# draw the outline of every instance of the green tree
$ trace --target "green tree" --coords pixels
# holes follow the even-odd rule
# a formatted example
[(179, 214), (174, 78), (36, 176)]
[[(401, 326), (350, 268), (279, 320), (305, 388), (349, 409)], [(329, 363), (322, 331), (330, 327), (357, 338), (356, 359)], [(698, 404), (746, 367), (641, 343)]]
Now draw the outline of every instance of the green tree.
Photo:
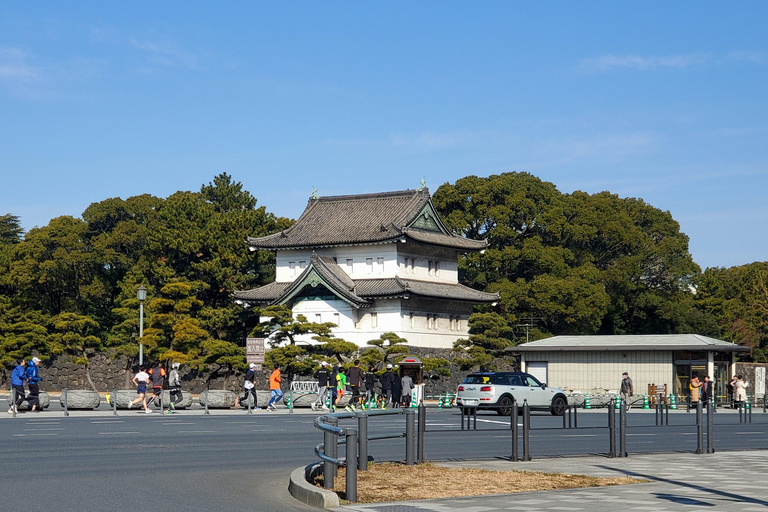
[(0, 245), (12, 245), (20, 242), (23, 236), (23, 230), (21, 227), (19, 217), (9, 213), (0, 216)]
[(375, 347), (376, 351), (371, 350), (364, 352), (362, 359), (369, 365), (381, 362), (384, 365), (395, 362), (398, 356), (410, 353), (410, 349), (407, 345), (407, 339), (403, 338), (392, 332), (388, 332), (382, 334), (379, 338), (367, 341), (367, 345)]
[(454, 351), (458, 354), (454, 359), (455, 363), (465, 370), (476, 367), (481, 371), (492, 371), (497, 368), (492, 364), (494, 358), (503, 356), (505, 349), (515, 345), (513, 328), (503, 315), (492, 312), (474, 313), (469, 320), (469, 337), (465, 339), (459, 339), (454, 344)]
[(52, 320), (53, 331), (48, 337), (48, 348), (52, 354), (66, 354), (71, 356), (74, 363), (85, 367), (88, 383), (94, 391), (98, 391), (91, 377), (90, 370), (90, 357), (99, 352), (103, 351), (104, 347), (102, 340), (99, 336), (99, 324), (90, 316), (68, 312), (57, 314)]

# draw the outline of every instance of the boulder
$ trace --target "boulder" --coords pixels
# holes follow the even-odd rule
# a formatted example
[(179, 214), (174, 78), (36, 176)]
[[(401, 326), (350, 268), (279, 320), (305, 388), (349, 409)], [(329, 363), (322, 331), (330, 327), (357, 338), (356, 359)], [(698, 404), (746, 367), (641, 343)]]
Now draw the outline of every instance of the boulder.
[(199, 398), (199, 403), (202, 407), (206, 405), (206, 398), (207, 400), (207, 408), (230, 408), (234, 407), (237, 396), (233, 391), (225, 390), (208, 390), (200, 393)]
[[(41, 409), (45, 409), (49, 407), (50, 403), (50, 397), (47, 392), (41, 391), (39, 394), (38, 398), (40, 405)], [(19, 406), (19, 410), (31, 410), (31, 406), (27, 400), (26, 400)]]
[(97, 392), (89, 390), (63, 390), (60, 399), (60, 404), (62, 408), (65, 406), (65, 400), (68, 409), (93, 409), (98, 408), (100, 401), (100, 396)]

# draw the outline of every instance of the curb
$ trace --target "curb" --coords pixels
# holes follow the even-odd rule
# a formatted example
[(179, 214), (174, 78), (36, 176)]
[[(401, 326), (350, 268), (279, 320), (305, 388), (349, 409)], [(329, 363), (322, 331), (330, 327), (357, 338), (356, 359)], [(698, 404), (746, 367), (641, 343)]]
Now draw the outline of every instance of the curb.
[(290, 473), (289, 492), (294, 498), (308, 505), (319, 508), (326, 509), (331, 509), (340, 507), (340, 503), (337, 493), (322, 489), (307, 482), (305, 475), (308, 468), (300, 467)]

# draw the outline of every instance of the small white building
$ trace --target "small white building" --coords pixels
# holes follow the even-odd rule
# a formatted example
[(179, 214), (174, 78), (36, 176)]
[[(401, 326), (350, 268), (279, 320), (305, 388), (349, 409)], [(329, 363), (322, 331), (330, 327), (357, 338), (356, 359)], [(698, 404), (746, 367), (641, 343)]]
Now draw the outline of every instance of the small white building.
[(260, 305), (284, 304), (292, 308), (294, 316), (301, 314), (314, 323), (332, 322), (338, 326), (333, 331), (336, 336), (362, 346), (386, 332), (394, 332), (414, 346), (450, 348), (457, 339), (469, 336), (467, 322), (475, 304), (496, 302), (499, 296), (475, 290), (458, 283), (458, 256), (463, 253), (483, 250), (488, 242), (468, 239), (452, 233), (441, 220), (434, 207), (427, 188), (414, 190), (358, 195), (310, 198), (305, 211), (289, 229), (268, 236), (247, 239), (252, 249), (276, 251), (276, 274), (274, 282), (259, 288), (234, 293), (237, 299)]
[(733, 375), (736, 352), (750, 352), (749, 348), (720, 340), (693, 334), (676, 334), (672, 335), (607, 335), (557, 336), (512, 347), (508, 351), (520, 354), (522, 371), (530, 373), (552, 386), (588, 392), (596, 389), (619, 390), (623, 372), (628, 372), (636, 394), (646, 394), (649, 384), (666, 385), (669, 393), (685, 396), (689, 394), (688, 383), (695, 374), (702, 378), (707, 375), (714, 380), (715, 396), (726, 397), (726, 384)]

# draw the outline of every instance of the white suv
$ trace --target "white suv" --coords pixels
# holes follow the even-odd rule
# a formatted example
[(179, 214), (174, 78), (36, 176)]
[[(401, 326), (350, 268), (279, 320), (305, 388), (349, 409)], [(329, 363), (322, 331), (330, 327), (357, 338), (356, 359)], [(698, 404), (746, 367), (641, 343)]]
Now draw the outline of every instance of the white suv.
[(533, 410), (550, 411), (552, 415), (562, 416), (567, 408), (567, 397), (560, 388), (550, 388), (540, 382), (530, 374), (519, 372), (487, 372), (469, 374), (458, 388), (456, 400), (458, 406), (475, 406), (482, 408), (495, 409), (499, 415), (509, 416), (512, 411), (513, 402), (517, 401), (520, 413), (525, 400)]

